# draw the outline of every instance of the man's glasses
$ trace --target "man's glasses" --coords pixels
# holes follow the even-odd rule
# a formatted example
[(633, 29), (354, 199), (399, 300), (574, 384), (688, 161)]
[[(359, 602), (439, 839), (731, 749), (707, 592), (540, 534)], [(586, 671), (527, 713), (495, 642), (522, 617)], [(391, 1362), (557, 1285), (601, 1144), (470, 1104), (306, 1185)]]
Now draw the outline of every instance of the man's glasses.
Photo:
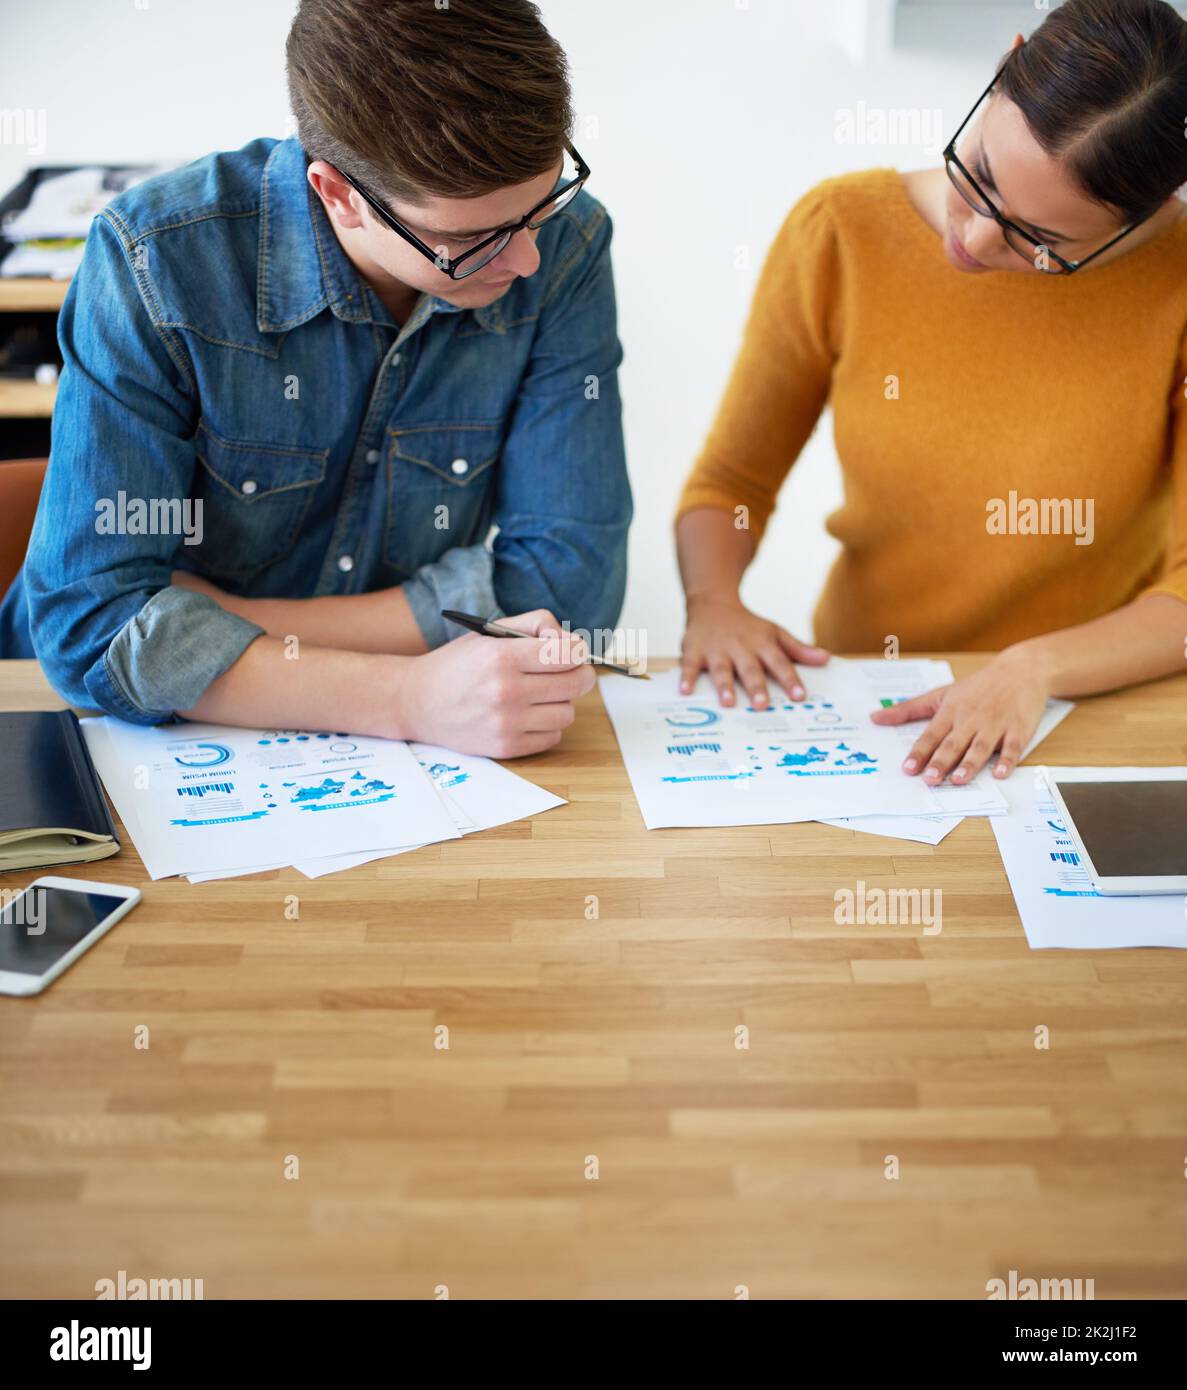
[(1067, 261), (1039, 239), (1014, 222), (1004, 217), (956, 154), (957, 141), (977, 110), (999, 80), (1003, 69), (999, 70), (955, 133), (944, 152), (945, 167), (950, 181), (964, 200), (978, 215), (991, 218), (997, 222), (1008, 245), (1020, 256), (1037, 269), (1049, 274), (1071, 274), (1093, 261), (1148, 219), (1144, 217), (1123, 230), (1089, 256), (1079, 261)]
[(373, 195), (347, 172), (341, 174), (363, 198), (384, 223), (452, 279), (462, 280), (496, 259), (520, 230), (536, 230), (571, 203), (592, 172), (575, 148), (566, 140), (565, 149), (572, 159), (576, 172), (567, 180), (562, 176), (558, 186), (516, 223), (496, 230), (469, 247), (462, 241), (430, 247), (401, 222)]

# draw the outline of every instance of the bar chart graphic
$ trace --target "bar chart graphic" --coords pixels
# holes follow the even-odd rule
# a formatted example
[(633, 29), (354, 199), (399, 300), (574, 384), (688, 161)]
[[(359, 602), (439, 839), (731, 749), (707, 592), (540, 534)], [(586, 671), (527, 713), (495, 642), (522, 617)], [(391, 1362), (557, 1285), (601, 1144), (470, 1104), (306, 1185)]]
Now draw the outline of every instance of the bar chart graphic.
[(209, 795), (226, 795), (234, 792), (234, 784), (230, 781), (187, 786), (183, 785), (176, 788), (178, 796), (187, 796), (201, 799)]

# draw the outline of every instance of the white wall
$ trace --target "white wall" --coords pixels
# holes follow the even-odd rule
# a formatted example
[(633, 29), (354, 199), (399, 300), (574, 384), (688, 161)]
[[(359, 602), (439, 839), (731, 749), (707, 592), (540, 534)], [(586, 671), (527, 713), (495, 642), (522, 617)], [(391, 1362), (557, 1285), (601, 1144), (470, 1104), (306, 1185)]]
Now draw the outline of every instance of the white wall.
[[(677, 650), (683, 615), (669, 525), (675, 497), (709, 422), (730, 365), (765, 248), (792, 201), (823, 176), (877, 164), (911, 168), (939, 162), (938, 148), (838, 143), (836, 112), (896, 108), (938, 113), (945, 140), (983, 86), (1015, 31), (1029, 32), (1042, 15), (1030, 0), (994, 5), (916, 5), (903, 7), (892, 56), (860, 68), (827, 36), (836, 0), (541, 0), (546, 21), (569, 52), (578, 114), (576, 144), (594, 169), (590, 187), (614, 215), (628, 446), (637, 507), (624, 623), (645, 628), (652, 655)], [(0, 107), (45, 110), (48, 147), (32, 157), (24, 148), (0, 145), (0, 188), (13, 184), (28, 164), (194, 157), (262, 135), (287, 133), (282, 45), (294, 4), (289, 0), (0, 0)], [(822, 521), (841, 496), (827, 419), (797, 465), (745, 591), (750, 603), (808, 637), (812, 604), (833, 551)]]

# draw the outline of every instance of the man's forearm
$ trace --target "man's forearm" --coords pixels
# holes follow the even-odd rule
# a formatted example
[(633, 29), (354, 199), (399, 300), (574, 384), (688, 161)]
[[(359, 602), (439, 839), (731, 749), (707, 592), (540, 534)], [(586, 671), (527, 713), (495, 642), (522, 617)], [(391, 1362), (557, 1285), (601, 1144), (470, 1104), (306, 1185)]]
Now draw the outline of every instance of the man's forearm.
[(1171, 594), (1149, 594), (1091, 622), (1025, 640), (1008, 649), (1038, 664), (1044, 673), (1050, 695), (1072, 697), (1095, 694), (1162, 677), (1187, 670), (1187, 603)]
[(297, 637), (301, 644), (364, 653), (416, 656), (429, 650), (402, 588), (392, 588), (356, 595), (331, 595), (302, 599), (243, 598), (228, 593), (194, 576), (180, 572), (173, 577), (176, 585), (208, 594), (226, 610), (262, 626), (270, 636), (283, 639)]
[(223, 675), (213, 682), (191, 710), (180, 712), (190, 719), (241, 726), (279, 727), (327, 731), (342, 730), (379, 737), (406, 738), (415, 736), (401, 708), (401, 690), (413, 658), (333, 649), (303, 644), (298, 649), (271, 635), (258, 637)]

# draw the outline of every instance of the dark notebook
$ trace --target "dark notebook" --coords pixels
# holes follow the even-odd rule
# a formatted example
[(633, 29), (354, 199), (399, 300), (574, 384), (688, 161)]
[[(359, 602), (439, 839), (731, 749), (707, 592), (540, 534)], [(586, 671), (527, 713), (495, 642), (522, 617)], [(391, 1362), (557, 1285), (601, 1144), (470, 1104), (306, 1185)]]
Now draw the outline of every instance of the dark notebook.
[(51, 712), (0, 713), (0, 872), (94, 861), (117, 853), (121, 845), (75, 714), (70, 709)]

